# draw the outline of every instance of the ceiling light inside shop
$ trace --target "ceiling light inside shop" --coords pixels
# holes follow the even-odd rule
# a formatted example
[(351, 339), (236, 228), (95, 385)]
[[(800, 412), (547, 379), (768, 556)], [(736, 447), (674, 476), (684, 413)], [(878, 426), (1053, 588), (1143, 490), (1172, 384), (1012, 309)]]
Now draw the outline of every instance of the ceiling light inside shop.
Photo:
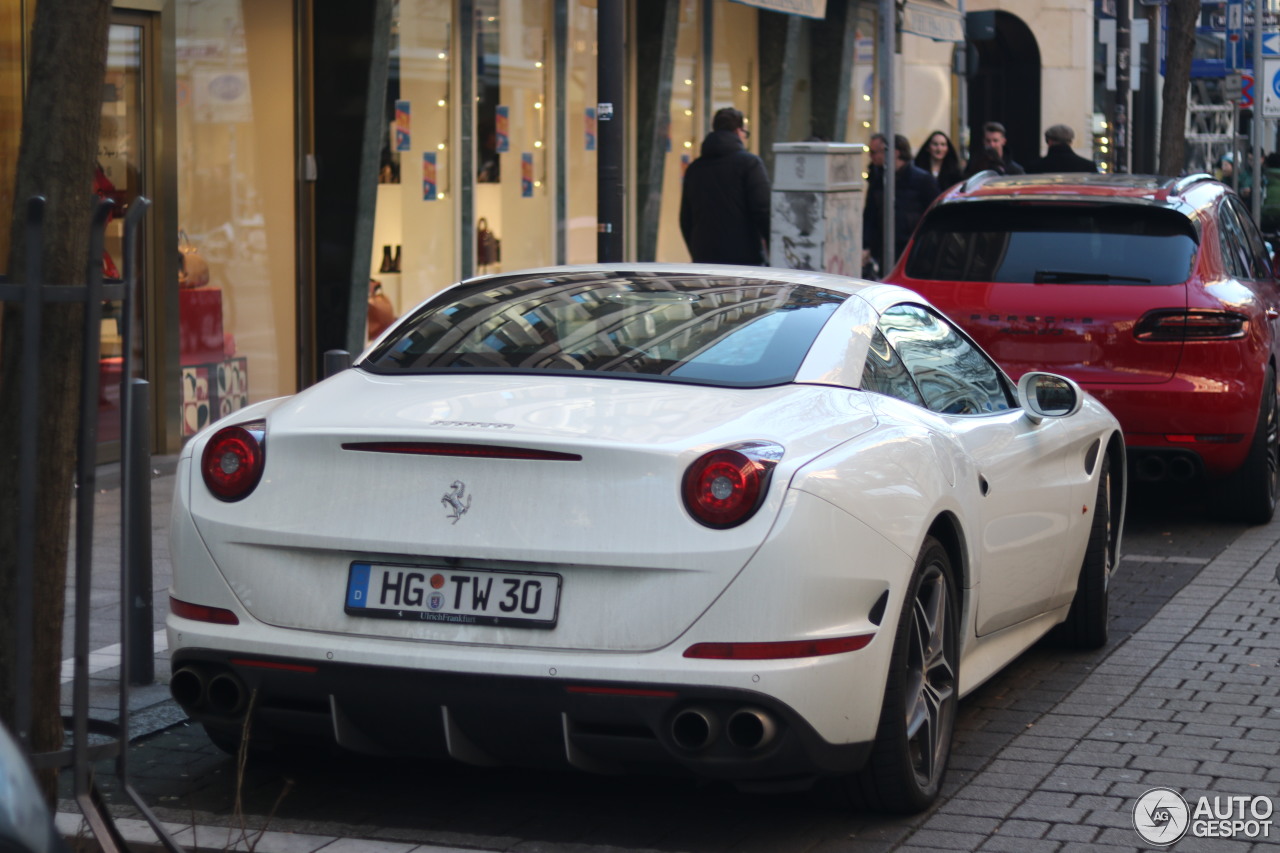
[(535, 149), (536, 148), (542, 148), (543, 144), (541, 140), (537, 140), (534, 144)]
[(442, 107), (446, 106), (446, 100), (442, 98), (437, 101), (437, 106)]

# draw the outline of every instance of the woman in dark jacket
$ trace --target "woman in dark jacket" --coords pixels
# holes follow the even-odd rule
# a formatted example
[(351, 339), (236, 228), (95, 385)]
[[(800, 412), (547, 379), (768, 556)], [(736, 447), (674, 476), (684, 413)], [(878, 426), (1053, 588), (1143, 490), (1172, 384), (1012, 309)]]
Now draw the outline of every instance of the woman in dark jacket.
[(932, 174), (938, 183), (940, 190), (945, 191), (963, 179), (964, 169), (957, 152), (949, 137), (943, 131), (934, 131), (921, 146), (915, 157), (915, 165)]

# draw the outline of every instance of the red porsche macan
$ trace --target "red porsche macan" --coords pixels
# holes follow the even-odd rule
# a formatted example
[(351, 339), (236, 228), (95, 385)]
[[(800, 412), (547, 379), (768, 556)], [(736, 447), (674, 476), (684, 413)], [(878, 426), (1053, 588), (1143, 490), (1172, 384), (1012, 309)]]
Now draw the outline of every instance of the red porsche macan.
[(902, 258), (886, 280), (918, 291), (957, 322), (1015, 378), (1031, 370), (1048, 370), (1070, 376), (1113, 411), (1123, 427), (1133, 473), (1139, 481), (1207, 481), (1215, 491), (1214, 506), (1235, 519), (1262, 524), (1273, 516), (1277, 499), (1278, 424), (1276, 387), (1280, 289), (1268, 248), (1239, 196), (1205, 174), (1176, 178), (1158, 176), (1051, 174), (1000, 177), (986, 171), (951, 189), (927, 212)]

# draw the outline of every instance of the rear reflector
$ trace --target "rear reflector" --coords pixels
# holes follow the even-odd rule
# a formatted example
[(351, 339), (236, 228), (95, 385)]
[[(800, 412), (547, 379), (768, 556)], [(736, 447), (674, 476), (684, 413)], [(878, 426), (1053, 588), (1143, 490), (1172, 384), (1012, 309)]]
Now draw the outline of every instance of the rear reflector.
[(384, 453), (437, 456), (507, 459), (545, 461), (581, 461), (582, 457), (576, 454), (516, 447), (427, 442), (358, 442), (341, 444), (344, 450)]
[(1197, 435), (1175, 434), (1166, 434), (1164, 437), (1167, 442), (1174, 443), (1237, 443), (1245, 437), (1241, 434), (1217, 434)]
[(280, 662), (245, 659), (231, 659), (229, 663), (236, 666), (249, 667), (307, 673), (314, 673), (318, 672), (318, 667), (313, 665), (296, 664)]
[(724, 660), (759, 660), (788, 659), (824, 656), (854, 651), (864, 648), (875, 637), (874, 633), (845, 637), (797, 641), (742, 643), (697, 643), (684, 652), (683, 657)]
[(574, 694), (601, 695), (662, 698), (675, 698), (678, 694), (674, 691), (653, 689), (608, 687), (600, 687), (581, 685), (566, 686), (566, 692)]
[(228, 625), (239, 625), (239, 620), (235, 613), (229, 610), (190, 603), (179, 600), (170, 596), (170, 612), (179, 617), (197, 621)]

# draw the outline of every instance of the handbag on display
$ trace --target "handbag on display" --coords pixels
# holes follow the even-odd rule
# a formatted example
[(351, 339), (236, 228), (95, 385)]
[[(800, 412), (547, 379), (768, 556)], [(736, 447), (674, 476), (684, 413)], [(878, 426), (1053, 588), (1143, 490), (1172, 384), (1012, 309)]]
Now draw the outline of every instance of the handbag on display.
[(477, 249), (477, 265), (482, 268), (501, 262), (501, 256), (500, 241), (490, 229), (486, 218), (482, 217), (478, 220), (476, 241)]
[(189, 239), (184, 230), (179, 230), (179, 267), (178, 278), (179, 286), (185, 288), (193, 288), (202, 287), (208, 284), (210, 279), (210, 273), (208, 263), (200, 254), (198, 250)]
[(381, 282), (376, 279), (370, 279), (367, 318), (367, 335), (370, 340), (378, 337), (397, 319), (393, 305), (381, 286)]

